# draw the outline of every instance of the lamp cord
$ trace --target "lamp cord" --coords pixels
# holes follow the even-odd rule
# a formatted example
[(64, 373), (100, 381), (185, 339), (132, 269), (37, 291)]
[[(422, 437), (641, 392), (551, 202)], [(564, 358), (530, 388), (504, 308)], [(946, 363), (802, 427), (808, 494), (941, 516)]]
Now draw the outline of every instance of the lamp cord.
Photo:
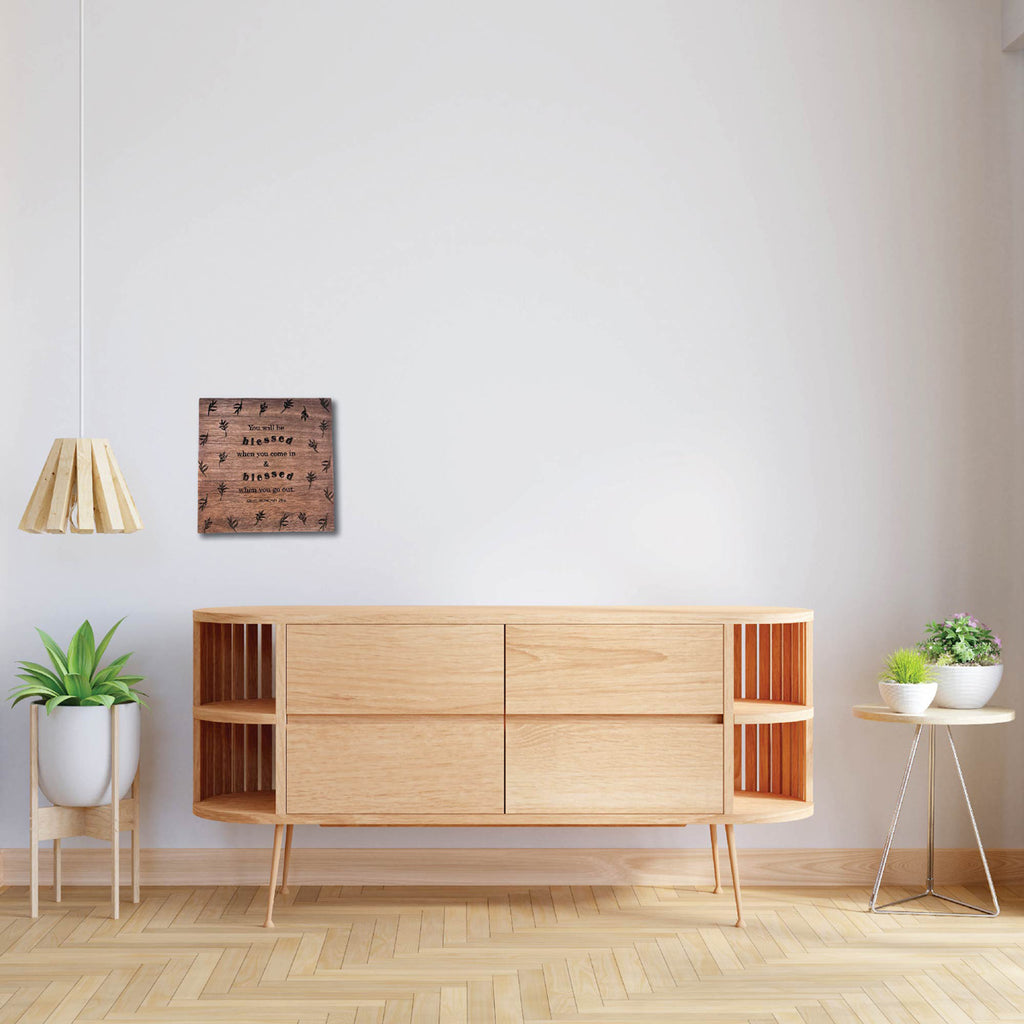
[(79, 392), (79, 436), (84, 438), (84, 360), (85, 356), (84, 335), (84, 117), (85, 113), (84, 38), (85, 23), (84, 10), (84, 0), (79, 0), (79, 135), (78, 139), (79, 151), (79, 208), (78, 231), (79, 292), (78, 300)]

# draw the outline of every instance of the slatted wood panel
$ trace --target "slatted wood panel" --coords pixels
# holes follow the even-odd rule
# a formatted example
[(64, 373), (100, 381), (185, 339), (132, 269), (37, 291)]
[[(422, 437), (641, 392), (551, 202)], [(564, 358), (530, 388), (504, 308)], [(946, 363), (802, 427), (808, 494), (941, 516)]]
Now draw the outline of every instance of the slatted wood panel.
[[(783, 624), (772, 624), (770, 638), (771, 650), (769, 688), (770, 700), (783, 701), (782, 688), (783, 660), (782, 656)], [(782, 745), (783, 729), (781, 725), (768, 726), (770, 733), (769, 745), (772, 777), (781, 780), (782, 762)]]
[[(743, 682), (743, 627), (737, 624), (734, 629), (733, 655), (734, 697), (741, 697), (744, 691)], [(744, 755), (744, 732), (741, 726), (735, 726), (734, 731), (734, 787), (736, 791), (742, 790), (744, 777), (743, 773)]]
[[(260, 662), (258, 687), (260, 698), (269, 699), (276, 697), (274, 669), (274, 637), (273, 628), (261, 623), (259, 639)], [(258, 768), (259, 788), (262, 792), (274, 789), (275, 769), (275, 726), (263, 725), (259, 727), (258, 741), (259, 745)]]
[[(774, 701), (803, 706), (810, 704), (808, 651), (810, 631), (808, 622), (774, 624), (735, 624), (734, 629), (733, 689), (735, 699)], [(734, 779), (737, 792), (770, 793), (805, 800), (810, 800), (809, 776), (811, 741), (810, 722), (798, 721), (778, 724), (763, 723), (736, 725), (734, 729)]]
[[(261, 930), (262, 892), (254, 887), (143, 887), (141, 904), (124, 906), (120, 921), (108, 920), (106, 888), (66, 885), (61, 905), (42, 895), (39, 921), (29, 920), (24, 886), (0, 892), (0, 1022), (132, 1021), (136, 1024), (386, 1024), (517, 1024), (524, 1021), (605, 1024), (971, 1024), (1024, 1020), (1024, 889), (1005, 887), (1002, 916), (989, 920), (868, 915), (861, 888), (745, 888), (747, 930), (721, 925), (721, 907), (731, 896), (710, 894), (709, 887), (587, 886), (450, 887), (296, 886), (278, 898), (275, 930)], [(980, 891), (958, 890), (966, 899), (982, 899)], [(893, 888), (882, 893), (887, 900), (905, 894)]]
[[(197, 623), (198, 649), (195, 661), (197, 706), (252, 700), (273, 701), (275, 693), (273, 666), (273, 629), (272, 625)], [(195, 722), (197, 799), (232, 793), (254, 792), (273, 789), (274, 753), (274, 728), (271, 724), (205, 721)]]
[[(248, 624), (242, 627), (245, 631), (245, 653), (244, 694), (246, 698), (261, 698), (259, 670), (260, 666), (260, 653), (259, 642), (260, 626), (253, 624)], [(256, 726), (243, 729), (243, 759), (245, 776), (243, 790), (249, 792), (260, 789), (259, 771), (259, 757), (261, 726)]]

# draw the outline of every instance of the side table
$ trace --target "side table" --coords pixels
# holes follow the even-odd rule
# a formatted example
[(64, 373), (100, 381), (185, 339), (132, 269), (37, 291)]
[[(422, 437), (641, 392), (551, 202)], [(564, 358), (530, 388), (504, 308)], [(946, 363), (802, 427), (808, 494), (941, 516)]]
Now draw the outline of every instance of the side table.
[[(852, 709), (855, 716), (866, 720), (914, 725), (915, 730), (891, 825), (888, 832), (869, 905), (870, 912), (896, 914), (925, 914), (935, 916), (948, 916), (957, 912), (891, 909), (929, 896), (960, 906), (983, 916), (998, 916), (1000, 908), (950, 727), (954, 725), (986, 725), (1014, 721), (1014, 709), (991, 707), (967, 709), (930, 708), (918, 715), (897, 713), (882, 705), (857, 705)], [(935, 773), (935, 732), (938, 727), (944, 727), (976, 841), (992, 901), (992, 909), (986, 909), (938, 892), (934, 889)], [(924, 726), (928, 726), (928, 813), (927, 874), (924, 892), (880, 905), (876, 903), (889, 853), (891, 848)]]
[(118, 919), (120, 906), (119, 839), (121, 831), (131, 830), (131, 871), (132, 903), (140, 902), (139, 792), (138, 771), (133, 781), (129, 798), (119, 798), (118, 736), (119, 714), (118, 705), (111, 706), (111, 803), (92, 807), (39, 806), (38, 738), (40, 705), (34, 702), (30, 708), (30, 917), (38, 918), (39, 864), (39, 843), (48, 839), (53, 840), (53, 885), (55, 902), (61, 902), (62, 892), (61, 840), (68, 837), (84, 835), (99, 839), (110, 839), (112, 846), (111, 910), (113, 919)]

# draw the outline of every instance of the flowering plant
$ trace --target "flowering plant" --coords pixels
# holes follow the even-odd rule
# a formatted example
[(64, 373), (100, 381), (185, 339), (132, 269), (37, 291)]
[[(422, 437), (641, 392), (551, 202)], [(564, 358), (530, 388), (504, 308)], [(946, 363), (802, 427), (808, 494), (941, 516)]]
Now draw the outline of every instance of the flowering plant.
[(941, 666), (956, 664), (986, 666), (1000, 663), (1002, 652), (1001, 639), (986, 625), (964, 613), (958, 613), (942, 622), (931, 622), (926, 627), (926, 639), (917, 645), (929, 662)]

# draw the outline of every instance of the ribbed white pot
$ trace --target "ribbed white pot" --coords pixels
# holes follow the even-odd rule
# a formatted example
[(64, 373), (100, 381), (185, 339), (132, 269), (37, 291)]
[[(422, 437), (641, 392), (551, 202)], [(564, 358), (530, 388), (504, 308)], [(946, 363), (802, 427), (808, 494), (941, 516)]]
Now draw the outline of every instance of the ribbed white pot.
[(987, 666), (954, 665), (944, 666), (932, 666), (938, 685), (938, 691), (935, 701), (936, 706), (959, 709), (970, 709), (984, 707), (994, 695), (1000, 683), (1003, 672), (1003, 664)]
[(883, 700), (892, 711), (905, 714), (921, 714), (929, 707), (935, 697), (937, 689), (937, 683), (898, 683), (890, 681), (879, 681), (878, 685), (880, 694)]
[[(111, 799), (111, 748), (112, 710), (102, 707), (57, 706), (49, 716), (42, 707), (38, 713), (39, 785), (45, 796), (54, 804), (65, 806), (94, 806), (109, 803)], [(140, 745), (140, 706), (136, 703), (118, 705), (118, 764), (119, 798), (127, 797), (138, 768)]]

